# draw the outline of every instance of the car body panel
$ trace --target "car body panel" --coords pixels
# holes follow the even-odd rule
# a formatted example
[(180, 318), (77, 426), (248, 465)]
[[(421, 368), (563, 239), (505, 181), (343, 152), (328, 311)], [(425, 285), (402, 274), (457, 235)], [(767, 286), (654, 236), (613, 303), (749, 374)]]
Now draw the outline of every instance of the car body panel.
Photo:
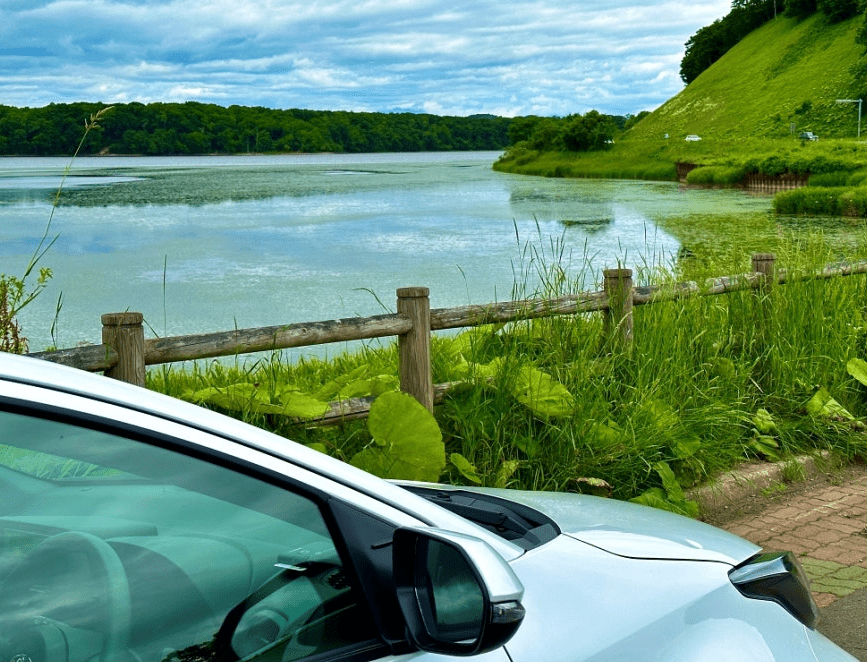
[[(546, 546), (529, 552), (511, 564), (525, 585), (524, 605), (528, 613), (522, 626), (506, 647), (513, 662), (532, 662), (541, 658), (547, 662), (638, 660), (645, 662), (698, 662), (733, 661), (768, 662), (779, 659), (789, 662), (815, 662), (814, 648), (824, 650), (823, 660), (852, 660), (817, 633), (794, 621), (782, 607), (770, 601), (744, 600), (727, 578), (728, 564), (713, 562), (690, 562), (616, 557), (564, 535)], [(544, 641), (544, 652), (540, 658), (539, 641)]]
[(756, 554), (761, 548), (748, 541), (718, 528), (668, 512), (640, 505), (592, 496), (566, 493), (520, 491), (504, 489), (435, 485), (440, 491), (459, 490), (496, 496), (534, 508), (551, 518), (563, 533), (617, 555), (632, 558), (708, 561), (716, 561), (736, 565)]

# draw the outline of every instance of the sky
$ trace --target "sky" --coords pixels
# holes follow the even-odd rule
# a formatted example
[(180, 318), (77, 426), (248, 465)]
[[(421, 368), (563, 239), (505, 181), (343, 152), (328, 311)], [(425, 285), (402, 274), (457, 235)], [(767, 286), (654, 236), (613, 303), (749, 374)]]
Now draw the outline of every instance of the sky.
[(729, 13), (730, 0), (710, 0), (700, 3), (660, 0), (464, 0), (449, 3), (433, 0), (0, 0), (0, 104), (23, 107), (80, 101), (109, 103), (194, 101), (230, 105), (382, 112), (416, 112), (464, 116), (473, 114), (562, 116), (594, 110), (617, 116), (653, 110), (684, 87), (678, 73), (685, 42), (700, 28)]

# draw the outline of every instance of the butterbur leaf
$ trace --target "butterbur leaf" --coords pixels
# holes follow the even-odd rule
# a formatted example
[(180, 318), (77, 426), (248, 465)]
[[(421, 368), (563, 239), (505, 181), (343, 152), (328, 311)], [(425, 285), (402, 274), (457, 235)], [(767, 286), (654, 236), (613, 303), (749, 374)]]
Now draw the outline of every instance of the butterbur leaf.
[(655, 470), (662, 480), (663, 486), (669, 498), (674, 501), (683, 501), (685, 498), (682, 488), (673, 471), (666, 462), (658, 462), (653, 465)]
[(807, 404), (806, 409), (809, 414), (815, 417), (827, 418), (832, 420), (845, 421), (849, 421), (854, 420), (854, 416), (849, 412), (837, 401), (833, 398), (825, 387), (820, 387)]
[(653, 507), (665, 510), (671, 510), (671, 505), (666, 498), (666, 494), (663, 489), (656, 487), (648, 489), (640, 495), (631, 499), (630, 502)]
[(614, 445), (624, 440), (624, 434), (617, 424), (611, 421), (603, 423), (594, 423), (591, 428), (589, 435), (591, 439), (606, 447)]
[(533, 437), (516, 437), (513, 441), (514, 445), (528, 456), (533, 457), (537, 454), (539, 447), (539, 442), (537, 438)]
[(449, 457), (452, 464), (460, 473), (463, 477), (472, 482), (481, 485), (482, 481), (478, 475), (475, 466), (471, 463), (462, 455), (458, 453), (451, 453)]
[(846, 367), (848, 374), (858, 381), (863, 385), (867, 386), (867, 361), (857, 358), (853, 358), (848, 361)]
[(760, 456), (770, 461), (777, 461), (782, 458), (779, 452), (779, 445), (776, 439), (772, 436), (759, 434), (757, 429), (753, 438), (747, 442), (748, 448)]
[(508, 484), (512, 476), (520, 467), (520, 461), (516, 460), (509, 460), (502, 462), (496, 476), (495, 483), (495, 487), (500, 488), (505, 488)]
[(570, 415), (574, 407), (573, 396), (565, 387), (546, 373), (536, 368), (524, 366), (519, 372), (514, 391), (516, 399), (537, 414), (543, 417), (557, 417)]
[(286, 388), (280, 395), (281, 414), (288, 416), (303, 419), (312, 419), (321, 417), (328, 411), (329, 405), (314, 398), (306, 394), (295, 388)]
[(701, 440), (695, 435), (689, 435), (677, 440), (672, 447), (673, 450), (677, 459), (686, 459), (692, 457), (698, 452), (701, 447)]
[(323, 385), (312, 396), (323, 401), (329, 401), (336, 398), (343, 388), (352, 382), (360, 380), (367, 376), (369, 369), (367, 365), (362, 365), (347, 373), (339, 376)]
[(679, 425), (680, 420), (674, 410), (667, 404), (659, 400), (650, 399), (641, 404), (641, 409), (650, 415), (654, 425), (661, 430), (667, 430)]
[(751, 421), (757, 430), (764, 435), (775, 435), (778, 433), (778, 429), (770, 413), (766, 409), (760, 408), (752, 418)]
[(660, 488), (650, 488), (637, 497), (630, 499), (631, 502), (656, 508), (693, 518), (697, 517), (699, 513), (699, 508), (696, 502), (687, 500), (675, 501), (668, 498), (664, 490)]
[(368, 419), (368, 428), (375, 443), (356, 454), (351, 461), (353, 465), (381, 477), (436, 482), (445, 466), (445, 451), (439, 426), (431, 413), (411, 396), (398, 392), (387, 392), (378, 397), (372, 405)]
[(578, 484), (578, 490), (582, 493), (609, 498), (613, 495), (613, 488), (608, 482), (603, 479), (590, 477), (580, 477), (575, 479)]
[(238, 411), (254, 411), (257, 405), (265, 405), (257, 385), (250, 383), (237, 383), (219, 387), (209, 387), (198, 390), (190, 394), (189, 400), (198, 403), (204, 403), (219, 407), (223, 409)]
[(504, 362), (501, 358), (497, 358), (486, 364), (473, 364), (473, 371), (477, 378), (484, 379), (488, 379), (496, 377), (502, 368)]

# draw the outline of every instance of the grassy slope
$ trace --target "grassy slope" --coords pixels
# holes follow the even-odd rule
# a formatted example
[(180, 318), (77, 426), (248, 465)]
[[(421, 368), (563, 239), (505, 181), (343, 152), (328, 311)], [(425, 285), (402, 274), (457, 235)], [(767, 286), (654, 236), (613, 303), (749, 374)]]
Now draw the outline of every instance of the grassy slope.
[[(867, 66), (864, 49), (853, 41), (864, 17), (858, 17), (832, 26), (822, 15), (816, 14), (801, 22), (782, 17), (768, 23), (749, 35), (681, 92), (667, 102), (629, 132), (627, 139), (658, 139), (665, 133), (681, 141), (686, 134), (697, 134), (705, 138), (784, 138), (790, 136), (790, 123), (796, 123), (797, 131), (811, 130), (823, 137), (854, 137), (857, 129), (857, 106), (853, 104), (836, 104), (837, 98), (857, 98), (867, 90), (861, 73)], [(803, 115), (795, 112), (807, 100), (813, 108)]]
[[(831, 26), (823, 15), (817, 14), (802, 21), (781, 17), (755, 30), (687, 87), (622, 136), (610, 151), (591, 153), (516, 152), (495, 165), (498, 170), (537, 175), (673, 179), (673, 164), (680, 161), (708, 164), (740, 165), (779, 153), (786, 161), (823, 155), (828, 158), (867, 160), (867, 144), (856, 145), (852, 140), (857, 132), (857, 104), (838, 104), (835, 99), (867, 97), (867, 55), (854, 40), (863, 16)], [(804, 144), (790, 133), (790, 123), (796, 124), (796, 133), (808, 129), (820, 135), (820, 142)], [(685, 142), (683, 138), (692, 133), (702, 137), (701, 142)], [(672, 168), (665, 176), (663, 164)], [(801, 111), (807, 101), (810, 110)]]

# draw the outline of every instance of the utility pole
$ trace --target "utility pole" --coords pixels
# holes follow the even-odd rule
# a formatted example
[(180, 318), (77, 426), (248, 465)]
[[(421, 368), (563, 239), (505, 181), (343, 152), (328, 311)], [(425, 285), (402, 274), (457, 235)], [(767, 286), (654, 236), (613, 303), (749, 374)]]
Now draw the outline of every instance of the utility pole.
[(836, 102), (839, 103), (858, 103), (858, 124), (857, 137), (860, 139), (861, 122), (862, 106), (863, 99), (837, 99)]

